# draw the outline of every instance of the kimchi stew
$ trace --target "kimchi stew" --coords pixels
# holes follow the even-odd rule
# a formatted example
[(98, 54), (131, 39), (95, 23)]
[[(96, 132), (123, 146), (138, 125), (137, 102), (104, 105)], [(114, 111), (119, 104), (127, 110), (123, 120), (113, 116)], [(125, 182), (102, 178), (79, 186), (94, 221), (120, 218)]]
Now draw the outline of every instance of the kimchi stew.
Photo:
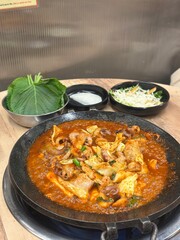
[(129, 210), (144, 205), (158, 197), (158, 196), (166, 185), (169, 168), (165, 149), (158, 134), (144, 131), (138, 126), (129, 126), (125, 124), (116, 122), (97, 120), (75, 120), (55, 125), (36, 139), (36, 141), (31, 146), (27, 160), (27, 168), (30, 179), (44, 196), (61, 205), (75, 210), (96, 213), (102, 213), (111, 214)]

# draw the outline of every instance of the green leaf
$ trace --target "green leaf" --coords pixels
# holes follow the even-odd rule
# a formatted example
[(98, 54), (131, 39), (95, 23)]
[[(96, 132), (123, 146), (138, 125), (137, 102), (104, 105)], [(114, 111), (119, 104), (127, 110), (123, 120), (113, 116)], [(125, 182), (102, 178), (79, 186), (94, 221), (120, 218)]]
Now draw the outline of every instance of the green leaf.
[(7, 98), (6, 102), (9, 110), (18, 114), (27, 115), (39, 115), (49, 113), (55, 111), (60, 108), (64, 106), (64, 95), (66, 91), (66, 87), (60, 83), (58, 79), (54, 78), (42, 79), (42, 76), (39, 74), (35, 76), (33, 80), (30, 74), (25, 77), (16, 78), (10, 85), (9, 84)]

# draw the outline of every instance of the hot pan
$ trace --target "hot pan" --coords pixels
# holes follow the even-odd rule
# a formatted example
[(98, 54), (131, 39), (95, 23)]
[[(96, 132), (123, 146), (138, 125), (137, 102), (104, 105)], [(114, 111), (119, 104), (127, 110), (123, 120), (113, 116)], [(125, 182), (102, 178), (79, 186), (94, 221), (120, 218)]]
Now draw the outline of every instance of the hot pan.
[[(81, 227), (97, 229), (104, 231), (102, 234), (102, 239), (117, 239), (117, 229), (133, 227), (137, 227), (143, 232), (149, 232), (155, 229), (154, 236), (155, 236), (157, 230), (152, 222), (161, 216), (178, 206), (180, 202), (180, 186), (179, 182), (180, 178), (180, 151), (179, 144), (173, 137), (163, 130), (155, 125), (141, 118), (121, 113), (97, 111), (78, 112), (71, 112), (46, 121), (30, 129), (17, 141), (12, 150), (10, 156), (8, 167), (11, 181), (13, 186), (17, 192), (29, 205), (42, 214), (51, 218), (62, 221), (69, 224)], [(52, 127), (52, 125), (74, 120), (78, 119), (92, 119), (109, 121), (120, 122), (130, 125), (139, 125), (143, 130), (158, 133), (162, 138), (167, 149), (167, 160), (174, 163), (174, 170), (176, 171), (177, 179), (173, 184), (169, 183), (161, 194), (157, 199), (146, 205), (130, 211), (116, 214), (98, 214), (81, 212), (66, 208), (55, 203), (45, 197), (38, 190), (35, 185), (33, 185), (27, 173), (26, 164), (26, 160), (30, 147), (37, 137)]]

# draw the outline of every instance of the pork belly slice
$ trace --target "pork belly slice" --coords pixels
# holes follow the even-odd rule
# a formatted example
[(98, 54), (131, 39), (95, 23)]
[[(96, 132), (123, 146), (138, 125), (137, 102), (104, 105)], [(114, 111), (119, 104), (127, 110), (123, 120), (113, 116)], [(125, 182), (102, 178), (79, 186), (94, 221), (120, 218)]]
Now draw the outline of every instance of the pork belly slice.
[(57, 175), (53, 172), (48, 172), (47, 177), (50, 181), (56, 185), (65, 195), (69, 197), (73, 197), (73, 193), (72, 193), (69, 191), (62, 185), (60, 183), (58, 180), (59, 180)]
[(94, 181), (92, 181), (85, 173), (81, 173), (73, 180), (69, 182), (74, 185), (77, 189), (77, 190), (79, 189), (83, 190), (88, 194), (94, 183)]
[(130, 140), (126, 143), (124, 151), (125, 158), (126, 156), (127, 161), (131, 162), (132, 161), (139, 162), (142, 166), (144, 163), (143, 158), (143, 154), (141, 152), (138, 142), (134, 140)]
[(89, 196), (89, 191), (92, 187), (94, 183), (86, 174), (82, 173), (80, 173), (77, 177), (69, 181), (65, 181), (60, 177), (58, 177), (58, 182), (68, 191), (69, 191), (79, 198), (82, 199), (87, 200)]

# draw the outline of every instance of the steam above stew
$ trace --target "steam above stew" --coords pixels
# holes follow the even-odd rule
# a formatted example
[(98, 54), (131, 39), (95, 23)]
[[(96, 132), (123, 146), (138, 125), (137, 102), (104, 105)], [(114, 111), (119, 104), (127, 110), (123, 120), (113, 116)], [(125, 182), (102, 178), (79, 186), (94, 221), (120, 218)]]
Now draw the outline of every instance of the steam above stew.
[(158, 197), (162, 190), (166, 185), (169, 167), (167, 162), (165, 150), (157, 134), (143, 131), (139, 126), (128, 126), (122, 123), (97, 120), (76, 120), (63, 123), (57, 126), (55, 125), (49, 130), (41, 135), (34, 143), (31, 147), (27, 160), (27, 165), (28, 173), (32, 181), (45, 196), (58, 204), (80, 211), (111, 214), (129, 210), (144, 205)]

